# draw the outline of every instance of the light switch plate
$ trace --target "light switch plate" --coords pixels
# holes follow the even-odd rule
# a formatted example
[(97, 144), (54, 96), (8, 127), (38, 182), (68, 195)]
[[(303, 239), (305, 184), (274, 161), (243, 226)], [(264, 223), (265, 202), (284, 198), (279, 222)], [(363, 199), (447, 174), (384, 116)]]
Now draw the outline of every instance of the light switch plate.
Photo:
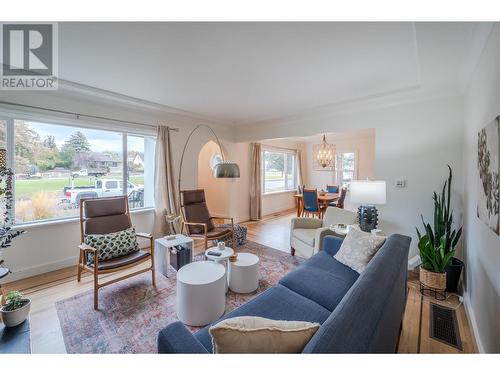
[(398, 188), (405, 188), (407, 185), (407, 181), (404, 179), (397, 179), (395, 182), (395, 187)]

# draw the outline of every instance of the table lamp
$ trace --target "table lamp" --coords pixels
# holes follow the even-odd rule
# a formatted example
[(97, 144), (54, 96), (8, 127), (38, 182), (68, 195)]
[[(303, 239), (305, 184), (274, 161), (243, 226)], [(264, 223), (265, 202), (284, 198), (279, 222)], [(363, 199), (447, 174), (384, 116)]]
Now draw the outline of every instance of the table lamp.
[(386, 203), (386, 181), (357, 180), (350, 183), (350, 196), (352, 202), (361, 204), (358, 208), (358, 217), (361, 230), (367, 232), (371, 232), (371, 230), (376, 229), (378, 222), (378, 212), (375, 205)]

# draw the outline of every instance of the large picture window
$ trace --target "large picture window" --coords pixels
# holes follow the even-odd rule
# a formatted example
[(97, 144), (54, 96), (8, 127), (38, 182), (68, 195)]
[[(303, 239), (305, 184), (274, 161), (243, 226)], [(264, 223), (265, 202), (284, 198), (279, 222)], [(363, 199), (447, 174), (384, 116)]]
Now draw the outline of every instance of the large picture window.
[(263, 176), (262, 181), (263, 185), (262, 189), (263, 193), (281, 192), (286, 191), (291, 191), (296, 189), (297, 180), (296, 153), (292, 151), (282, 150), (262, 150), (262, 164)]
[[(10, 150), (11, 159), (10, 164), (15, 173), (15, 203), (13, 213), (16, 224), (51, 220), (78, 216), (80, 200), (84, 198), (127, 195), (131, 209), (153, 206), (154, 141), (153, 137), (106, 130), (77, 127), (14, 119), (0, 119), (0, 147), (5, 147)], [(10, 126), (13, 137), (12, 145), (6, 141)]]

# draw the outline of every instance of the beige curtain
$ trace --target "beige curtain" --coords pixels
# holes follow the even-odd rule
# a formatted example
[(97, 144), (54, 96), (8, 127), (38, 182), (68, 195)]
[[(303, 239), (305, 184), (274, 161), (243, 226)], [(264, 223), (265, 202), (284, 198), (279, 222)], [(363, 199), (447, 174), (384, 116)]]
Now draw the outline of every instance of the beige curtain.
[(261, 166), (261, 144), (257, 143), (252, 143), (251, 171), (250, 201), (250, 220), (260, 220), (262, 217), (262, 195), (261, 189), (262, 185)]
[[(160, 237), (170, 233), (170, 227), (167, 222), (165, 215), (179, 215), (179, 207), (178, 198), (175, 186), (174, 178), (171, 139), (169, 128), (165, 126), (159, 126), (157, 130), (156, 150), (155, 159), (155, 204), (154, 237)], [(177, 223), (175, 229), (178, 233), (181, 231)]]
[(304, 182), (302, 166), (302, 161), (301, 150), (297, 148), (296, 152), (297, 172), (297, 184), (300, 186), (302, 186)]

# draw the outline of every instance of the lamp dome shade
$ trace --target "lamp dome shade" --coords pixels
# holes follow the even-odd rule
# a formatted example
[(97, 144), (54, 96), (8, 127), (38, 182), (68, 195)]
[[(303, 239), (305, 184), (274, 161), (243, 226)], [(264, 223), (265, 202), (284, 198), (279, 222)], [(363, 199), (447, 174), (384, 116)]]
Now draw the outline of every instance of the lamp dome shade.
[(380, 181), (357, 180), (350, 183), (350, 195), (351, 201), (355, 203), (371, 205), (382, 204), (386, 204), (386, 181)]
[(238, 164), (231, 162), (223, 162), (216, 164), (213, 169), (213, 176), (216, 178), (239, 178), (240, 176), (240, 172)]

